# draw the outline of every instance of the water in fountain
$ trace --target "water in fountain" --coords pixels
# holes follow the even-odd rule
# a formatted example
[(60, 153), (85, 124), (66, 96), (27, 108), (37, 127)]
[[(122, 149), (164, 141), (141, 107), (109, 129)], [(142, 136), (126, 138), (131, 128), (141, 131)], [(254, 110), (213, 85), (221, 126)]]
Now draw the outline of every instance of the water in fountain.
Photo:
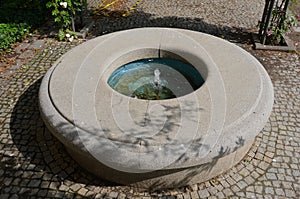
[(146, 59), (140, 60), (126, 64), (117, 69), (110, 77), (108, 83), (113, 89), (125, 95), (140, 99), (157, 100), (176, 98), (192, 92), (203, 84), (204, 81), (199, 73), (193, 66), (177, 60), (162, 58), (155, 58), (153, 59)]

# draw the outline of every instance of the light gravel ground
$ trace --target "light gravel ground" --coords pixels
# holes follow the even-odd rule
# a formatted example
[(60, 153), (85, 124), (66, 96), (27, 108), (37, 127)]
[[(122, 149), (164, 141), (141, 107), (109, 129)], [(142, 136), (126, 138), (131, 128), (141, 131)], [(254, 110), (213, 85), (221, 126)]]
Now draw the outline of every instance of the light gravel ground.
[[(258, 23), (262, 15), (265, 2), (262, 0), (193, 0), (142, 0), (138, 7), (137, 6), (138, 13), (150, 15), (154, 18), (172, 17), (179, 18), (184, 18), (187, 20), (196, 19), (200, 19), (209, 24), (213, 25), (243, 28), (246, 29), (254, 29)], [(93, 9), (103, 1), (100, 0), (88, 0), (89, 8)], [(137, 0), (128, 0), (127, 5), (129, 7), (133, 5)]]
[[(246, 0), (193, 0), (143, 0), (138, 6), (136, 11), (129, 17), (94, 17), (95, 24), (92, 30), (92, 37), (101, 35), (125, 29), (145, 27), (170, 27), (188, 29), (206, 33), (221, 37), (236, 43), (245, 43), (250, 41), (249, 33), (257, 30), (256, 26), (262, 15), (265, 1), (257, 0), (250, 1)], [(93, 9), (102, 2), (100, 0), (88, 0), (90, 10), (95, 10)], [(129, 0), (127, 5), (129, 7), (133, 5), (136, 0)]]
[(262, 15), (265, 1), (259, 0), (194, 0), (144, 0), (141, 4), (140, 8), (143, 12), (151, 14), (157, 17), (168, 17), (173, 16), (187, 18), (196, 18), (203, 19), (206, 23), (223, 26), (238, 27), (248, 29), (255, 28)]

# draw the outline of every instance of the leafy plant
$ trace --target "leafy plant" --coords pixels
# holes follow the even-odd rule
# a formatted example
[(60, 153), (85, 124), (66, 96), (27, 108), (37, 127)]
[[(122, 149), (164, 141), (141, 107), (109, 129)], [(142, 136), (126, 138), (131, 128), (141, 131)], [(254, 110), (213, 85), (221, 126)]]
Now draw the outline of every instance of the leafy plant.
[[(285, 11), (284, 8), (284, 2), (286, 1), (282, 1), (281, 4), (277, 4), (273, 9), (272, 12), (272, 16), (269, 27), (267, 32), (268, 38), (270, 43), (276, 44), (280, 44), (284, 43), (284, 40), (283, 35), (287, 33), (287, 34), (291, 32), (291, 29), (298, 26), (298, 20), (296, 16), (289, 10)], [(292, 1), (295, 3), (297, 2)]]
[(278, 44), (283, 42), (283, 36), (285, 33), (289, 33), (293, 27), (297, 27), (298, 26), (298, 22), (295, 16), (288, 10), (285, 12), (277, 8), (272, 11), (273, 16), (267, 33), (271, 41)]
[(33, 28), (37, 27), (43, 21), (44, 21), (47, 16), (49, 16), (48, 11), (46, 8), (46, 0), (10, 0), (12, 1), (6, 0), (8, 1), (0, 1), (0, 19), (1, 17), (0, 26), (0, 52), (8, 49), (17, 41), (22, 41), (29, 32)]
[(16, 24), (17, 23), (12, 23), (4, 24), (6, 23), (1, 23), (0, 26), (0, 51), (3, 51), (7, 49), (12, 46), (14, 42), (18, 41), (22, 41), (24, 38), (29, 32), (30, 27), (28, 24), (24, 23)]
[[(73, 32), (76, 31), (73, 28), (73, 31), (71, 30), (72, 24), (72, 19), (76, 14), (80, 12), (83, 5), (82, 1), (80, 0), (51, 0), (53, 1), (49, 1), (46, 5), (46, 7), (52, 9), (51, 13), (54, 18), (54, 21), (60, 25), (60, 27), (58, 37), (59, 40), (73, 38), (77, 35)], [(68, 36), (71, 35), (69, 38), (66, 36)]]

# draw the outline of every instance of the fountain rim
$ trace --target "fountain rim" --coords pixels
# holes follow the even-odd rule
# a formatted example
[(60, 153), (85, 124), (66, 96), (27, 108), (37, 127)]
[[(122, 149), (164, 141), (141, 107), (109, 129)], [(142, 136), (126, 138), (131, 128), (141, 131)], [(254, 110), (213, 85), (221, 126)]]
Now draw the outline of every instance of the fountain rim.
[[(131, 46), (121, 50), (113, 56), (111, 56), (107, 59), (103, 60), (103, 65), (108, 65), (107, 70), (105, 71), (101, 82), (97, 82), (97, 84), (102, 86), (106, 91), (105, 91), (107, 95), (111, 95), (113, 93), (122, 97), (127, 98), (133, 101), (154, 101), (157, 103), (162, 103), (166, 101), (170, 102), (180, 100), (185, 100), (189, 98), (192, 94), (200, 95), (204, 91), (208, 84), (216, 84), (216, 75), (212, 73), (209, 67), (210, 64), (215, 65), (209, 56), (205, 57), (202, 52), (197, 52), (195, 53), (191, 47), (184, 44), (180, 43), (180, 45), (176, 44), (169, 44), (168, 49), (166, 46), (162, 47), (162, 40), (154, 44), (151, 40), (151, 43), (136, 45), (135, 44)], [(154, 56), (179, 59), (186, 61), (190, 64), (195, 67), (204, 79), (204, 84), (199, 88), (193, 92), (189, 94), (176, 98), (164, 100), (153, 100), (135, 99), (119, 93), (110, 87), (107, 83), (108, 79), (112, 73), (114, 71), (121, 65), (128, 63), (135, 60), (147, 58), (153, 58)], [(73, 121), (73, 119), (67, 117), (72, 114), (63, 114), (65, 113), (59, 109), (63, 106), (57, 107), (55, 101), (51, 95), (51, 82), (53, 75), (57, 69), (61, 65), (65, 65), (64, 60), (70, 61), (74, 59), (71, 56), (71, 60), (65, 58), (70, 58), (69, 54), (73, 53), (73, 50), (68, 53), (59, 59), (54, 65), (49, 78), (48, 93), (51, 100), (52, 104), (61, 115), (68, 121)], [(188, 55), (192, 55), (197, 58), (197, 60), (202, 62), (200, 69), (206, 72), (200, 71), (196, 64), (191, 63), (190, 60), (183, 58), (181, 53)], [(138, 29), (122, 31), (123, 33), (127, 33), (133, 31), (146, 33), (150, 30), (155, 30), (159, 29), (162, 31), (168, 31), (171, 29), (165, 28), (146, 28), (142, 29)], [(117, 32), (109, 35), (105, 35), (100, 38), (103, 40), (109, 39), (111, 35), (117, 35), (121, 32)], [(171, 31), (176, 31), (186, 33), (190, 32), (186, 30), (175, 29)], [(211, 36), (209, 36), (216, 40), (220, 40), (223, 44), (224, 40)], [(93, 42), (88, 42), (80, 45), (85, 45), (89, 46)], [(96, 51), (94, 55), (100, 54)], [(205, 107), (205, 104), (202, 104), (202, 107)], [(126, 44), (130, 43), (130, 41), (126, 41), (128, 42)], [(110, 53), (109, 49), (107, 53)], [(273, 96), (273, 93), (269, 94)], [(215, 101), (220, 99), (214, 99)], [(249, 55), (244, 54), (248, 57)], [(205, 35), (207, 34), (199, 33)], [(229, 44), (230, 44), (229, 42), (225, 42)], [(201, 67), (204, 65), (206, 67)], [(235, 49), (236, 48), (231, 44)]]
[[(244, 117), (240, 118), (234, 124), (223, 129), (222, 139), (219, 144), (225, 145), (234, 144), (234, 140), (235, 136), (240, 134), (245, 136), (246, 142), (244, 146), (232, 152), (233, 156), (228, 157), (231, 165), (225, 168), (232, 166), (234, 162), (243, 157), (243, 155), (251, 146), (254, 138), (262, 128), (271, 112), (274, 97), (272, 89), (272, 84), (266, 72), (258, 61), (253, 60), (253, 56), (247, 54), (244, 50), (218, 38), (201, 33), (184, 30), (174, 29), (172, 30), (164, 28), (147, 28), (143, 29), (127, 30), (126, 31), (114, 33), (82, 44), (81, 48), (79, 53), (75, 49), (61, 58), (54, 64), (53, 68), (48, 71), (42, 83), (40, 91), (40, 108), (43, 119), (53, 134), (68, 148), (84, 155), (88, 150), (78, 144), (73, 135), (67, 129), (60, 126), (58, 122), (66, 123), (70, 129), (75, 128), (68, 122), (70, 121), (60, 109), (64, 104), (63, 100), (59, 101), (62, 103), (60, 107), (55, 106), (51, 92), (51, 82), (53, 75), (61, 65), (67, 66), (75, 62), (74, 60), (80, 61), (80, 53), (88, 50), (90, 46), (97, 45), (93, 43), (108, 39), (112, 36), (126, 34), (129, 38), (129, 32), (133, 31), (137, 34), (144, 34), (139, 38), (143, 40), (146, 34), (150, 35), (159, 31), (167, 32), (168, 38), (170, 32), (180, 33), (197, 37), (199, 42), (207, 40), (213, 42), (205, 46), (212, 52), (216, 52), (212, 49), (215, 47), (221, 47), (229, 49), (233, 51), (221, 53), (220, 55), (225, 57), (230, 53), (235, 53), (230, 56), (239, 55), (252, 63), (247, 63), (247, 65), (257, 67), (253, 72), (257, 77), (261, 78), (261, 84), (257, 83), (261, 90), (265, 90), (262, 95), (257, 96), (260, 101), (258, 105), (254, 107), (256, 112), (251, 112)], [(128, 47), (123, 45), (121, 49), (117, 54), (110, 56), (109, 51), (112, 52), (110, 46), (104, 46), (108, 48), (107, 52), (99, 50), (93, 54), (96, 55), (102, 52), (109, 57), (100, 64), (117, 64), (119, 55), (124, 55), (123, 59), (127, 59), (126, 53), (134, 50), (138, 51), (142, 49), (151, 50), (156, 49), (156, 52), (146, 52), (150, 54), (153, 53), (158, 54), (157, 49), (168, 50), (170, 52), (182, 55), (181, 52), (188, 56), (199, 53), (194, 52), (191, 46), (180, 43), (174, 44), (168, 42), (168, 48), (165, 46), (161, 47), (162, 42), (161, 35), (155, 39), (160, 40), (154, 43), (148, 39), (143, 43), (138, 43)], [(214, 82), (215, 78), (215, 74), (211, 73), (210, 68), (207, 68), (207, 75), (206, 77), (200, 72), (206, 82), (197, 90), (193, 92), (201, 95), (201, 93), (207, 84), (216, 84), (219, 82)], [(208, 161), (218, 153), (217, 148), (204, 159), (195, 159), (188, 164), (179, 165), (181, 167), (186, 167), (197, 164), (203, 163)], [(107, 83), (107, 79), (103, 78), (104, 81), (98, 83), (105, 87), (108, 86), (107, 93), (111, 94), (111, 88)], [(180, 98), (187, 98), (191, 94), (184, 96), (164, 101), (178, 100)], [(186, 49), (182, 49), (180, 45), (186, 46), (191, 53), (187, 55)], [(107, 78), (110, 76), (109, 70), (116, 70), (112, 67), (108, 67)], [(75, 59), (71, 56), (75, 51), (79, 54)], [(85, 64), (91, 63), (99, 58), (91, 56), (93, 60)], [(202, 53), (201, 59), (209, 60), (209, 57), (204, 57)], [(62, 95), (59, 97), (63, 99), (64, 93), (56, 93)], [(234, 90), (229, 90), (228, 94), (234, 93)], [(224, 169), (221, 161), (219, 167)], [(61, 73), (57, 80), (65, 73)], [(243, 135), (246, 131), (251, 133)], [(224, 67), (219, 62), (218, 66)], [(216, 175), (212, 173), (209, 177)], [(159, 100), (154, 100), (159, 104)], [(178, 164), (173, 167), (178, 168)], [(114, 42), (115, 46), (119, 43)], [(170, 38), (172, 39), (176, 41), (176, 38)], [(136, 56), (142, 56), (137, 53)], [(234, 63), (236, 66), (240, 63)], [(225, 155), (224, 160), (228, 158)], [(67, 68), (72, 70), (72, 67)], [(65, 80), (61, 80), (63, 83)], [(234, 131), (234, 135), (231, 133)], [(220, 50), (215, 50), (219, 52)]]

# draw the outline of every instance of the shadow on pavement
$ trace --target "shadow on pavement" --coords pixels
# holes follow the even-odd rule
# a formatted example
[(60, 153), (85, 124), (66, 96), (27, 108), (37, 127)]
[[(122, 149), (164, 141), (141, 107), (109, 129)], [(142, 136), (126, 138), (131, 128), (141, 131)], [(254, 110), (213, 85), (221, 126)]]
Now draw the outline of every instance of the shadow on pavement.
[(152, 14), (146, 13), (140, 11), (136, 11), (131, 15), (127, 17), (112, 17), (115, 16), (120, 16), (120, 13), (111, 13), (109, 17), (101, 16), (94, 16), (92, 20), (96, 21), (94, 27), (91, 31), (91, 36), (98, 36), (109, 33), (127, 29), (147, 27), (165, 27), (172, 28), (187, 29), (201, 32), (209, 34), (220, 37), (235, 43), (248, 43), (251, 39), (250, 35), (250, 31), (242, 28), (234, 27), (225, 27), (207, 23), (201, 18), (193, 18), (172, 16), (162, 17), (156, 17)]
[[(12, 112), (10, 126), (10, 130), (13, 142), (21, 154), (17, 157), (11, 157), (6, 162), (10, 164), (6, 169), (10, 170), (11, 175), (15, 176), (17, 172), (23, 171), (19, 178), (23, 181), (30, 179), (30, 181), (35, 179), (40, 182), (35, 183), (41, 185), (45, 182), (53, 182), (53, 186), (58, 189), (64, 182), (82, 183), (87, 185), (108, 186), (114, 186), (116, 184), (103, 180), (98, 179), (82, 168), (76, 163), (66, 151), (63, 145), (55, 138), (51, 134), (46, 128), (40, 116), (38, 104), (38, 92), (41, 81), (41, 79), (39, 79), (26, 90), (19, 98)], [(28, 189), (28, 193), (30, 196), (30, 190), (36, 186), (29, 183), (23, 187)]]

